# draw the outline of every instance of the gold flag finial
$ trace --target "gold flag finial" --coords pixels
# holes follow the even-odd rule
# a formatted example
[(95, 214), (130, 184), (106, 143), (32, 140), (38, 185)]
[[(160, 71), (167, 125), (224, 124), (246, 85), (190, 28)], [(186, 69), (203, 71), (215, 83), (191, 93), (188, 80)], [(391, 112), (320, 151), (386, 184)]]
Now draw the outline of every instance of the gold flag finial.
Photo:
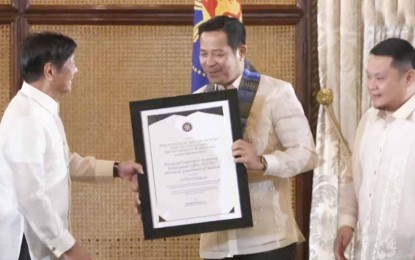
[(326, 106), (331, 105), (333, 101), (333, 93), (331, 89), (326, 88), (321, 88), (317, 94), (317, 98), (316, 98), (319, 103), (320, 104)]

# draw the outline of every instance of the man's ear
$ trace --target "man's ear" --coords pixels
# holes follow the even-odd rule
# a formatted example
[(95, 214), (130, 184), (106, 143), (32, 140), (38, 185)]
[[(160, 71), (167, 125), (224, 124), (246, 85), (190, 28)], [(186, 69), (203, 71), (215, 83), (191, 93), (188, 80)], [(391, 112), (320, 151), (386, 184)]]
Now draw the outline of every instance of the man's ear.
[(49, 62), (44, 65), (44, 76), (47, 80), (52, 81), (54, 73), (55, 73), (55, 67), (51, 64), (53, 63)]
[(245, 60), (246, 57), (247, 47), (246, 45), (242, 45), (238, 48), (237, 52), (238, 50), (240, 60)]
[(410, 85), (415, 84), (415, 71), (414, 69), (410, 69), (410, 71), (409, 69), (406, 75), (406, 83)]

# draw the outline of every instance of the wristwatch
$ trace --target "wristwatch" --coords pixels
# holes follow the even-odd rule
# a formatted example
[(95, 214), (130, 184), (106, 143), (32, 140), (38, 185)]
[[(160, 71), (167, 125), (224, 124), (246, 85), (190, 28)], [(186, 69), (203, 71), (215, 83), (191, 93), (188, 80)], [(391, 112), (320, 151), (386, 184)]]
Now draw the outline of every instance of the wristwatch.
[(268, 164), (264, 156), (260, 156), (261, 162), (264, 166), (262, 170), (262, 171), (266, 171), (268, 166)]
[(118, 170), (119, 166), (119, 162), (115, 161), (113, 165), (113, 177), (116, 178), (114, 177), (119, 177), (119, 168)]

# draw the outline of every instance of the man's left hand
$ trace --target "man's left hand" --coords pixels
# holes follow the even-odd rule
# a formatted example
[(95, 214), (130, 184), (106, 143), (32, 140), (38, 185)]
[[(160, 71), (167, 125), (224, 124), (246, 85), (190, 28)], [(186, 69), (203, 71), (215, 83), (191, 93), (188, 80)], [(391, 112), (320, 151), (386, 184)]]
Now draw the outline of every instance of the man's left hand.
[(241, 139), (239, 139), (233, 143), (232, 148), (233, 155), (235, 159), (235, 162), (244, 164), (246, 168), (250, 170), (261, 171), (264, 167), (263, 163), (261, 162), (261, 158), (257, 153), (256, 148), (252, 144)]

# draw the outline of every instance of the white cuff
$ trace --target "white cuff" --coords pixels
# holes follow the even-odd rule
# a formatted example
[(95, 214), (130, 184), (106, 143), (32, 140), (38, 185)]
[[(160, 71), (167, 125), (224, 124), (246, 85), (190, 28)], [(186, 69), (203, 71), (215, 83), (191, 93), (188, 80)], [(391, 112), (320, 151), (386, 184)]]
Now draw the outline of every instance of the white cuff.
[(280, 167), (280, 163), (276, 157), (277, 156), (271, 155), (273, 154), (269, 154), (267, 155), (263, 155), (263, 156), (267, 162), (267, 168), (265, 172), (262, 174), (267, 175), (274, 175), (271, 173), (278, 171)]
[(354, 230), (356, 227), (357, 220), (356, 217), (355, 217), (351, 215), (340, 215), (338, 219), (338, 227), (345, 226), (349, 226), (353, 228)]
[(63, 234), (57, 238), (53, 240), (48, 241), (47, 244), (48, 248), (52, 251), (54, 255), (58, 258), (65, 252), (72, 248), (75, 243), (75, 241), (74, 237), (70, 234), (68, 230), (65, 230)]

